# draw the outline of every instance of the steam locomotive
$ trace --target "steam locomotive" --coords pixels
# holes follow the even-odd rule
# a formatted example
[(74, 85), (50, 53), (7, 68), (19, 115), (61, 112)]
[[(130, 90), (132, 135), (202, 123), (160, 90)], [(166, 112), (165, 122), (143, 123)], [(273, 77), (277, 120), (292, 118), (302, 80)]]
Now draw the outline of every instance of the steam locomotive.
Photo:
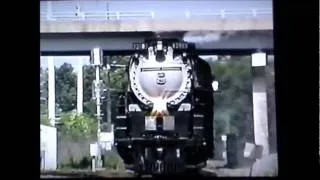
[(194, 44), (172, 39), (156, 39), (148, 39), (143, 43), (134, 43), (135, 52), (130, 59), (127, 70), (129, 81), (127, 91), (118, 96), (117, 103), (116, 118), (114, 121), (114, 142), (117, 150), (127, 167), (132, 168), (137, 174), (163, 174), (180, 173), (189, 170), (198, 170), (206, 166), (207, 159), (213, 157), (213, 109), (214, 103), (212, 83), (214, 77), (211, 73), (209, 64), (197, 56)]

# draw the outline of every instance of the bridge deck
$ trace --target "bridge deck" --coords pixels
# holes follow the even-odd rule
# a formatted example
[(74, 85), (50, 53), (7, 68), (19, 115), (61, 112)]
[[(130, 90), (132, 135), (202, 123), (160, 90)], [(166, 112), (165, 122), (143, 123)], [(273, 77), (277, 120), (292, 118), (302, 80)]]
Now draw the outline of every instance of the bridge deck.
[(125, 21), (120, 21), (90, 22), (73, 21), (69, 22), (67, 21), (63, 22), (63, 21), (58, 22), (50, 21), (41, 22), (40, 27), (40, 33), (63, 33), (76, 32), (80, 33), (87, 32), (126, 32), (149, 31), (198, 31), (205, 30), (222, 31), (245, 30), (273, 30), (273, 23), (272, 19), (246, 19), (248, 20), (240, 19), (230, 19), (222, 20), (224, 19), (206, 20), (198, 20), (194, 19), (186, 20), (178, 19), (180, 20), (147, 20)]

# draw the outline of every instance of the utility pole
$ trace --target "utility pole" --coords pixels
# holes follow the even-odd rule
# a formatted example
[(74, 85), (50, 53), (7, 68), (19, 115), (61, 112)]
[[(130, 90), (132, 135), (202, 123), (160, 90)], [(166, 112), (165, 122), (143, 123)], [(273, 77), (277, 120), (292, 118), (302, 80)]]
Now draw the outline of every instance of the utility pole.
[(94, 48), (91, 53), (91, 55), (90, 62), (95, 66), (96, 74), (95, 72), (96, 77), (94, 82), (95, 86), (94, 85), (95, 89), (96, 106), (97, 114), (96, 112), (97, 122), (97, 146), (98, 144), (97, 166), (98, 168), (101, 167), (102, 163), (101, 158), (101, 145), (100, 141), (101, 127), (100, 122), (101, 124), (101, 99), (100, 90), (101, 92), (100, 83), (100, 68), (102, 64), (102, 60), (103, 54), (102, 50), (99, 48)]

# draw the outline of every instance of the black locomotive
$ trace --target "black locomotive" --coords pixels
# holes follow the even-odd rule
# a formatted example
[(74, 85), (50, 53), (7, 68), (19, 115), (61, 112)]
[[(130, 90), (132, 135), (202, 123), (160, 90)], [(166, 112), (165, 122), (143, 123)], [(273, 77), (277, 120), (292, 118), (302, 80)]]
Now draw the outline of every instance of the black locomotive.
[(171, 39), (153, 39), (140, 43), (134, 44), (135, 54), (132, 55), (127, 70), (129, 81), (127, 92), (119, 96), (117, 104), (116, 117), (114, 121), (114, 142), (119, 154), (123, 159), (126, 165), (133, 168), (135, 172), (142, 174), (146, 173), (155, 174), (177, 173), (192, 169), (196, 170), (204, 167), (208, 158), (213, 157), (213, 108), (214, 104), (212, 84), (213, 76), (209, 64), (197, 56), (194, 44)]

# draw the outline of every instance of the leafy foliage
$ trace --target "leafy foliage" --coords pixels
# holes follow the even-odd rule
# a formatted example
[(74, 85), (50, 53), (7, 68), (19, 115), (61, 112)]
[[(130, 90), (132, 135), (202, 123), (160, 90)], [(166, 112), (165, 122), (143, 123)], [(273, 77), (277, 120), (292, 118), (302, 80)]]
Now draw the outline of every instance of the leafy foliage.
[(86, 102), (90, 101), (92, 97), (92, 88), (93, 82), (95, 79), (95, 67), (93, 66), (88, 65), (84, 65), (83, 68), (83, 101)]
[(68, 112), (74, 110), (76, 107), (76, 95), (77, 91), (76, 89), (77, 79), (76, 75), (73, 71), (73, 67), (69, 64), (68, 63), (64, 63), (61, 67), (56, 69), (55, 72), (55, 79), (56, 101), (63, 113), (64, 112)]
[(219, 82), (219, 88), (222, 92), (215, 94), (215, 108), (214, 106), (215, 114), (215, 134), (218, 136), (222, 134), (232, 133), (242, 137), (247, 136), (252, 136), (252, 132), (250, 132), (249, 122), (252, 120), (252, 82), (250, 61), (250, 57), (242, 56), (233, 56), (229, 57), (220, 57), (218, 61), (207, 60), (211, 67), (212, 71)]
[(50, 125), (50, 121), (48, 118), (48, 107), (47, 103), (48, 97), (48, 91), (46, 87), (48, 87), (48, 75), (47, 70), (45, 70), (40, 67), (40, 122), (42, 125), (46, 125), (48, 126)]
[(43, 105), (41, 104), (46, 104), (46, 102), (48, 99), (48, 88), (47, 90), (48, 84), (48, 74), (47, 70), (43, 69), (40, 66), (40, 95), (41, 103), (39, 104)]
[(117, 152), (113, 151), (109, 151), (104, 154), (104, 167), (108, 169), (112, 169), (117, 171), (121, 171), (125, 170), (124, 162), (123, 161), (120, 156), (119, 156)]
[(40, 118), (40, 124), (48, 126), (51, 126), (50, 121), (47, 115), (48, 114), (43, 114), (45, 115), (41, 115)]
[[(111, 68), (109, 71), (110, 80), (109, 84), (111, 89), (125, 90), (127, 88), (128, 80), (127, 74), (125, 68)], [(128, 65), (130, 57), (128, 56), (111, 56), (109, 59), (109, 60), (112, 66), (112, 64), (124, 65)], [(109, 79), (107, 77), (107, 74), (103, 74), (103, 78), (105, 79)]]
[(71, 137), (76, 140), (83, 138), (89, 138), (96, 135), (97, 129), (97, 120), (85, 114), (68, 113), (61, 115), (61, 121), (62, 125), (60, 131), (64, 134)]
[(96, 113), (96, 102), (92, 99), (93, 83), (95, 79), (95, 70), (94, 66), (85, 65), (83, 68), (83, 112), (93, 117)]
[(61, 164), (60, 167), (62, 169), (70, 169), (68, 168), (75, 169), (88, 169), (91, 165), (91, 158), (86, 156), (85, 156), (80, 160), (78, 161), (71, 155), (68, 160), (67, 162)]

